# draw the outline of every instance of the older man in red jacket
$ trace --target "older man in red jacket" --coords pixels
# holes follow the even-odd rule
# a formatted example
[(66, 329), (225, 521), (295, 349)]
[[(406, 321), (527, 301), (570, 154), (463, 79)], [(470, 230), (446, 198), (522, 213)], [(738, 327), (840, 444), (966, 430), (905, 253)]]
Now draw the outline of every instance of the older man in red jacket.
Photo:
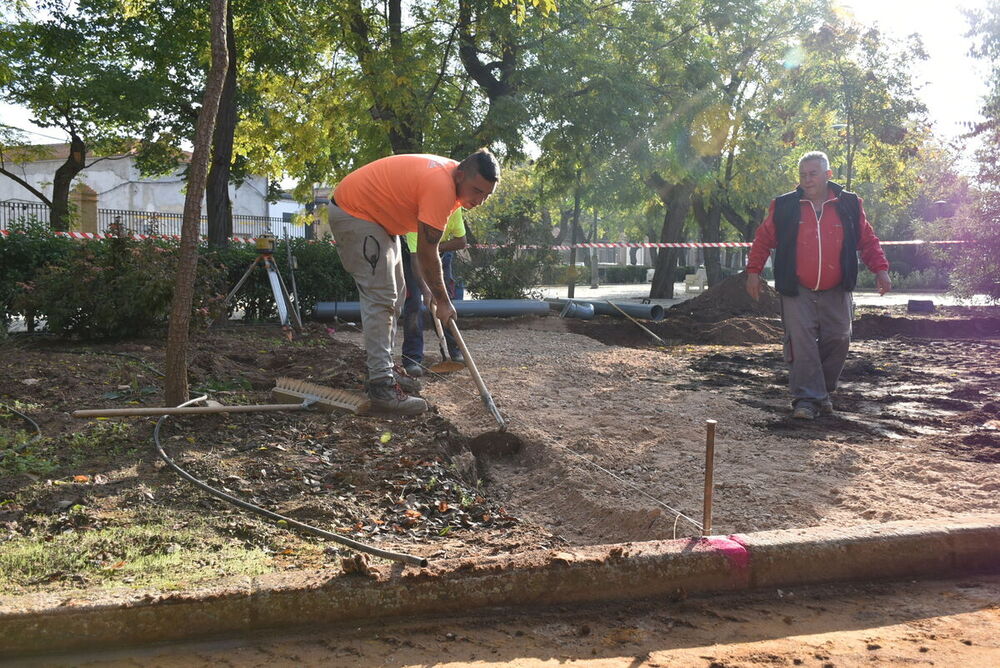
[(747, 272), (747, 291), (754, 300), (759, 299), (762, 282), (760, 274), (771, 250), (775, 250), (774, 266), (775, 286), (781, 297), (785, 360), (790, 364), (789, 385), (792, 396), (793, 418), (806, 419), (834, 413), (830, 394), (836, 389), (848, 352), (853, 314), (852, 292), (857, 282), (858, 256), (876, 276), (876, 287), (882, 295), (891, 289), (887, 261), (878, 239), (866, 218), (861, 198), (829, 180), (832, 175), (827, 156), (819, 151), (804, 154), (799, 162), (799, 188), (772, 201), (768, 216), (758, 229), (750, 251)]

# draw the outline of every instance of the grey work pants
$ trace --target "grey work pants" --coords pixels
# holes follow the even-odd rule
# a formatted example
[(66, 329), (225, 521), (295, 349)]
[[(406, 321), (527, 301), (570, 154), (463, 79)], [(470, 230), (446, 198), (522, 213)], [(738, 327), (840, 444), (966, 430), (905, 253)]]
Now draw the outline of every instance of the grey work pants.
[(359, 291), (361, 316), (369, 380), (375, 382), (393, 378), (392, 347), (405, 294), (405, 287), (399, 236), (388, 234), (384, 228), (376, 223), (353, 217), (332, 203), (328, 210), (328, 218), (342, 264), (355, 280)]
[(793, 406), (802, 401), (817, 403), (825, 399), (836, 389), (849, 349), (853, 311), (852, 294), (838, 287), (822, 291), (811, 291), (800, 286), (796, 297), (781, 295), (785, 361), (789, 363), (789, 384)]

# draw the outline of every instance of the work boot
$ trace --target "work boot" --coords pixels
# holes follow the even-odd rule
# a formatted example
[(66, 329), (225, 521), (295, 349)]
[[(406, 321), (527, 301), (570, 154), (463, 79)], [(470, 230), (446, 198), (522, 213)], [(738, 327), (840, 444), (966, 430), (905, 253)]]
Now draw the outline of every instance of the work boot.
[(407, 362), (403, 365), (403, 369), (407, 375), (413, 378), (417, 378), (424, 375), (424, 368), (418, 363), (410, 361), (411, 362)]
[(452, 360), (459, 363), (465, 363), (465, 359), (463, 354), (462, 354), (461, 350), (456, 350), (449, 353)]
[(806, 401), (802, 401), (796, 405), (790, 417), (794, 419), (812, 420), (817, 417), (818, 412), (813, 403)]
[(410, 396), (402, 390), (399, 384), (390, 379), (366, 383), (367, 392), (373, 412), (389, 413), (403, 415), (414, 415), (422, 413), (428, 409), (427, 402), (423, 399)]
[(819, 407), (819, 415), (826, 416), (833, 415), (835, 411), (832, 401), (828, 396), (820, 402)]
[(404, 367), (397, 365), (393, 369), (393, 377), (402, 390), (410, 394), (420, 394), (422, 387), (420, 381), (410, 375)]

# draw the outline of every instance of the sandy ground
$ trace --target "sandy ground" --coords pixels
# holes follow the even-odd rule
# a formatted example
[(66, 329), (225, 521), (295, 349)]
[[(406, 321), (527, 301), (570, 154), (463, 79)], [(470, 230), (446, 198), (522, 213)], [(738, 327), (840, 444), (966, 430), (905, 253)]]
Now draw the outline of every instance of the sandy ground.
[[(785, 374), (779, 346), (636, 348), (608, 347), (589, 337), (561, 331), (567, 321), (549, 318), (525, 322), (516, 329), (466, 331), (465, 337), (493, 397), (524, 447), (518, 455), (491, 459), (486, 473), (491, 491), (507, 497), (523, 516), (547, 526), (573, 544), (697, 536), (703, 500), (707, 419), (717, 421), (714, 467), (714, 533), (722, 534), (823, 524), (851, 524), (997, 510), (1000, 481), (991, 458), (996, 449), (996, 415), (990, 413), (1000, 393), (996, 378), (999, 342), (855, 341), (838, 401), (839, 415), (805, 424), (790, 423), (784, 390)], [(496, 429), (468, 378), (451, 377), (430, 384), (425, 393), (443, 415), (471, 435)], [(961, 445), (979, 438), (987, 445), (969, 457)], [(948, 399), (967, 391), (974, 401)]]
[[(706, 420), (717, 420), (714, 468), (714, 535), (835, 523), (843, 525), (997, 511), (1000, 482), (1000, 339), (890, 337), (855, 341), (835, 403), (837, 414), (806, 423), (787, 420), (786, 373), (779, 344), (765, 343), (748, 346), (610, 346), (599, 340), (609, 329), (546, 317), (461, 323), (464, 337), (510, 430), (502, 436), (465, 372), (428, 380), (424, 393), (445, 420), (470, 438), (484, 495), (520, 518), (520, 534), (495, 543), (498, 550), (517, 550), (536, 543), (578, 545), (699, 535), (704, 484)], [(175, 651), (115, 655), (91, 665), (409, 665), (489, 663), (527, 665), (585, 662), (595, 665), (836, 665), (933, 663), (937, 665), (997, 666), (999, 578), (957, 582), (853, 587), (641, 606), (560, 609), (518, 618), (484, 617), (376, 628), (331, 630), (317, 635), (261, 637)], [(350, 419), (351, 429), (377, 443), (382, 421)], [(433, 416), (391, 426), (399, 441), (409, 426), (438, 427)], [(85, 665), (91, 658), (79, 656), (35, 665)], [(358, 343), (360, 335), (339, 330), (337, 341)], [(349, 450), (336, 444), (330, 456)], [(428, 332), (427, 351), (437, 346)]]
[(1000, 577), (943, 581), (815, 588), (706, 599), (613, 606), (564, 608), (501, 616), (494, 614), (459, 619), (413, 620), (359, 627), (338, 627), (288, 633), (275, 632), (208, 642), (99, 654), (47, 657), (0, 665), (37, 666), (138, 666), (179, 667), (200, 666), (547, 666), (574, 665), (604, 667), (697, 666), (711, 668), (786, 666), (840, 667), (886, 665), (986, 667), (1000, 664)]

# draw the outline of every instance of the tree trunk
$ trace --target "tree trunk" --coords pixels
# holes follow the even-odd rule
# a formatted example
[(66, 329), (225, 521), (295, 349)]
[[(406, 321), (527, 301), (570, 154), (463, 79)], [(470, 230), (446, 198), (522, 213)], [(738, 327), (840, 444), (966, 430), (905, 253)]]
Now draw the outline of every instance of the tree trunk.
[(69, 195), (72, 181), (78, 173), (84, 169), (86, 157), (86, 146), (83, 140), (74, 133), (71, 138), (69, 155), (66, 160), (57, 170), (54, 176), (50, 215), (50, 228), (55, 231), (68, 231), (70, 226)]
[[(694, 212), (699, 225), (701, 241), (705, 243), (716, 243), (721, 241), (721, 226), (722, 208), (721, 204), (715, 201), (710, 202), (707, 208), (703, 199), (699, 197), (694, 203)], [(719, 248), (704, 248), (703, 252), (708, 286), (715, 286), (723, 280), (723, 276), (721, 260), (721, 253)]]
[[(676, 185), (664, 183), (657, 176), (654, 183), (658, 180), (661, 186), (657, 188), (665, 207), (664, 220), (659, 241), (663, 243), (680, 243), (685, 219), (690, 211), (694, 185), (690, 179), (685, 179)], [(666, 248), (658, 252), (650, 294), (650, 299), (668, 299), (674, 297), (674, 272), (680, 252), (678, 248)]]
[(574, 202), (573, 217), (571, 223), (570, 276), (567, 297), (571, 299), (575, 297), (576, 269), (576, 259), (577, 251), (576, 247), (579, 224), (581, 204), (581, 190), (580, 181), (581, 173), (579, 168), (576, 173), (576, 186), (574, 192)]
[[(591, 289), (599, 288), (599, 257), (597, 248), (591, 248), (591, 256), (590, 260), (591, 270)], [(590, 243), (596, 243), (598, 236), (598, 216), (595, 208), (592, 228), (592, 232), (590, 238)]]
[(236, 101), (237, 75), (237, 55), (231, 5), (227, 8), (226, 25), (226, 38), (229, 63), (223, 87), (213, 135), (211, 164), (206, 187), (208, 245), (214, 248), (223, 248), (227, 246), (233, 230), (232, 205), (229, 195), (229, 188), (235, 130), (238, 118)]
[[(474, 33), (474, 3), (469, 0), (459, 0), (457, 26), (459, 34), (459, 57), (465, 71), (478, 86), (487, 99), (486, 111), (478, 127), (465, 135), (465, 139), (454, 148), (455, 156), (461, 158), (482, 146), (487, 146), (507, 134), (510, 124), (502, 119), (517, 104), (515, 78), (517, 71), (517, 45), (504, 36), (495, 34), (484, 36)], [(482, 62), (481, 54), (486, 54), (490, 62)]]
[(177, 406), (188, 399), (186, 355), (198, 257), (197, 249), (201, 204), (205, 189), (209, 155), (214, 125), (228, 67), (228, 57), (226, 35), (227, 0), (211, 0), (211, 41), (212, 63), (206, 84), (202, 107), (197, 120), (194, 147), (189, 169), (181, 234), (180, 251), (175, 281), (167, 339), (165, 401), (167, 406)]
[(562, 209), (560, 212), (560, 220), (557, 232), (554, 238), (554, 245), (562, 245), (570, 231), (570, 221), (573, 214), (573, 209)]

